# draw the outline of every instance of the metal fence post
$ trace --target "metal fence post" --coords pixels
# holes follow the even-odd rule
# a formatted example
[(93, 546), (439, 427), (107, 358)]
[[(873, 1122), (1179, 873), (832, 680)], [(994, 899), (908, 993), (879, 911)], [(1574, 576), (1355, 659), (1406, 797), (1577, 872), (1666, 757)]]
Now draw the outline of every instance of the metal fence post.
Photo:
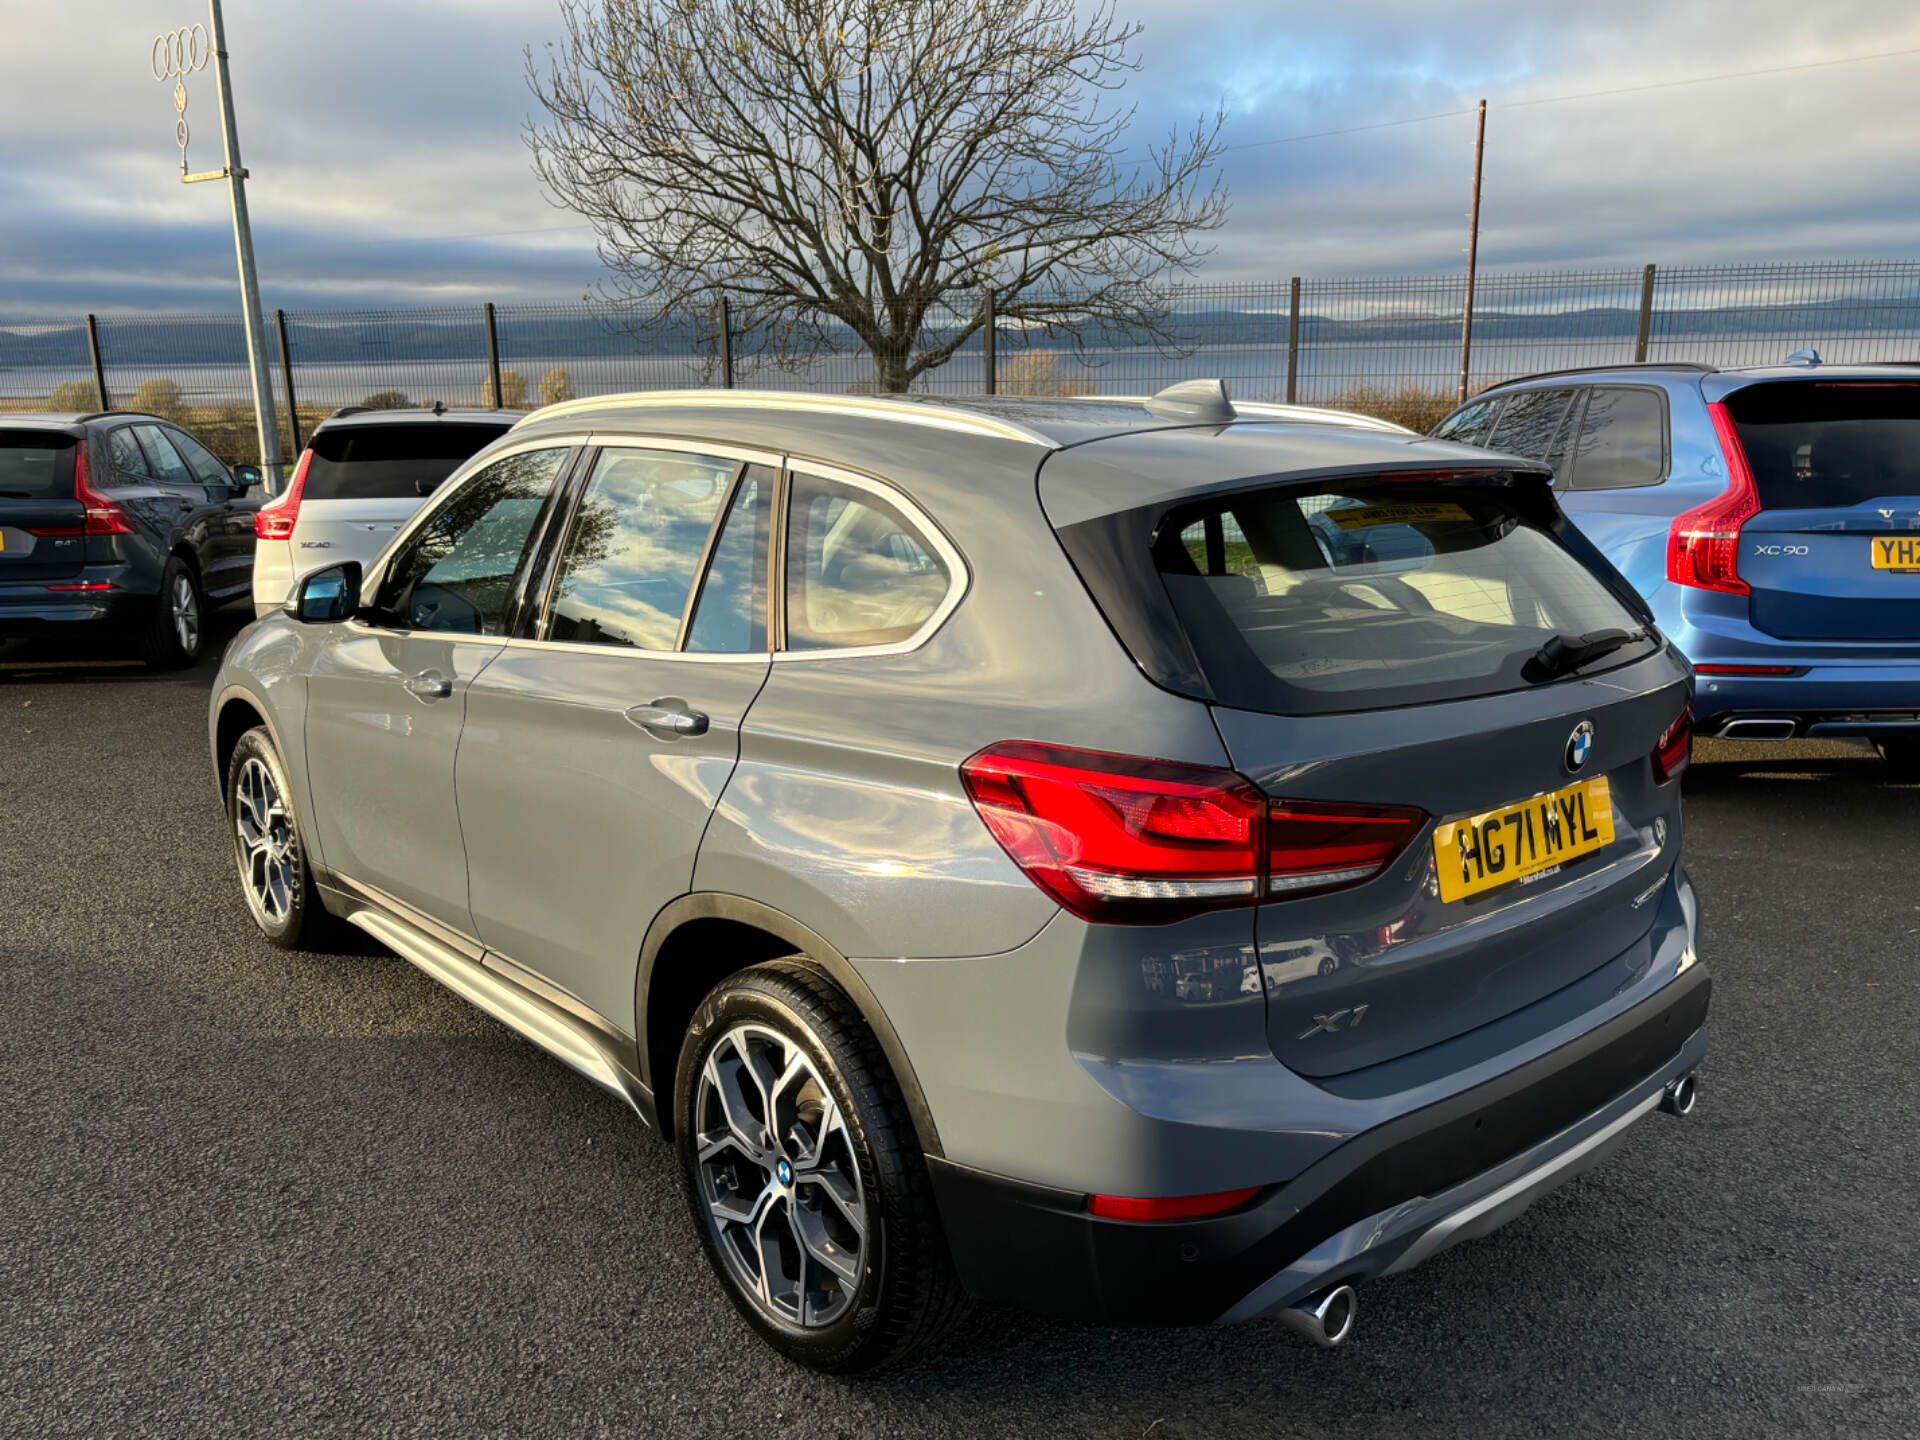
[(484, 314), (492, 397), (491, 408), (497, 409), (504, 408), (495, 308), (494, 302), (484, 302)]
[(1288, 325), (1286, 399), (1287, 404), (1297, 403), (1298, 352), (1300, 323), (1301, 278), (1297, 276), (1291, 278)]
[(984, 394), (991, 396), (997, 394), (997, 355), (996, 351), (997, 329), (994, 294), (989, 286), (984, 292), (984, 340), (983, 344)]
[(722, 294), (719, 302), (721, 381), (723, 388), (734, 389), (734, 368), (732, 342), (730, 306), (726, 296)]
[(96, 385), (98, 406), (102, 411), (111, 408), (106, 385), (99, 340), (97, 320), (95, 314), (87, 313), (86, 321), (90, 355)]
[(303, 448), (300, 423), (298, 415), (285, 311), (277, 308), (274, 313), (279, 347), (283, 381), (287, 399), (292, 451), (296, 457)]
[(1649, 263), (1644, 269), (1638, 320), (1638, 325), (1634, 360), (1637, 364), (1647, 362), (1648, 355), (1656, 274), (1656, 265)]

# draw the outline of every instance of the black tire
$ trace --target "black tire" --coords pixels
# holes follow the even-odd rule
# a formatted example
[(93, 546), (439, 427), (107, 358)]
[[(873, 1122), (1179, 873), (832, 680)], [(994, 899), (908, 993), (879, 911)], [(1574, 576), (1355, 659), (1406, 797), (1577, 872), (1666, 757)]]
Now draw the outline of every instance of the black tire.
[(1886, 765), (1890, 778), (1902, 781), (1920, 780), (1920, 740), (1902, 738), (1876, 740), (1876, 745)]
[[(847, 997), (821, 972), (798, 957), (761, 964), (728, 977), (707, 996), (692, 1019), (680, 1052), (675, 1090), (676, 1134), (691, 1215), (715, 1274), (744, 1319), (770, 1346), (799, 1363), (827, 1373), (854, 1374), (896, 1363), (944, 1335), (968, 1308), (939, 1225), (928, 1174), (902, 1097), (873, 1032)], [(801, 1233), (810, 1223), (819, 1235), (836, 1215), (799, 1162), (787, 1170), (758, 1166), (738, 1148), (702, 1163), (697, 1107), (711, 1112), (718, 1094), (701, 1080), (709, 1059), (742, 1070), (736, 1037), (770, 1032), (805, 1057), (812, 1071), (798, 1087), (791, 1123), (782, 1118), (769, 1153), (801, 1162), (811, 1138), (815, 1158), (830, 1150), (857, 1171), (867, 1222), (855, 1252), (843, 1246), (839, 1256), (860, 1278), (851, 1285), (800, 1248)], [(748, 1290), (735, 1266), (745, 1262), (724, 1258), (722, 1229), (745, 1229), (744, 1220), (727, 1226), (710, 1217), (708, 1188), (724, 1199), (757, 1187), (761, 1200), (776, 1189), (776, 1178), (789, 1188), (765, 1207), (774, 1244), (786, 1257), (801, 1256), (799, 1296), (807, 1296), (807, 1275), (824, 1280), (822, 1316), (801, 1324)], [(817, 1085), (830, 1095), (845, 1125), (832, 1131), (809, 1117), (807, 1096)], [(715, 1182), (713, 1173), (746, 1171), (746, 1184)]]
[[(290, 800), (292, 790), (283, 765), (267, 729), (259, 725), (241, 736), (230, 759), (226, 781), (226, 807), (230, 839), (245, 901), (262, 935), (272, 944), (286, 950), (314, 949), (333, 933), (337, 922), (326, 912), (316, 890), (304, 840)], [(273, 787), (283, 829), (268, 821), (269, 854), (248, 843), (247, 829), (259, 830), (260, 796), (253, 767), (258, 765)], [(259, 874), (276, 861), (284, 863), (280, 883), (264, 895), (259, 888)], [(247, 809), (247, 826), (243, 826), (243, 808)]]
[[(150, 668), (161, 670), (178, 670), (192, 665), (200, 658), (205, 642), (206, 606), (198, 577), (191, 565), (177, 555), (169, 557), (163, 571), (160, 590), (142, 645), (141, 657)], [(183, 627), (180, 612), (183, 607), (190, 612)]]

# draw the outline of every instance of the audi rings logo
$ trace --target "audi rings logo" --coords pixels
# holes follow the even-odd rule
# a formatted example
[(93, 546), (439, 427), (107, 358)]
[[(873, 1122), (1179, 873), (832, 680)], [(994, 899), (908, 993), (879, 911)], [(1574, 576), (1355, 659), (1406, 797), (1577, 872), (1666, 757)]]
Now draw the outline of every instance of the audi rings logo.
[(151, 67), (155, 80), (177, 79), (204, 69), (210, 56), (210, 38), (204, 25), (197, 23), (157, 35), (152, 44)]

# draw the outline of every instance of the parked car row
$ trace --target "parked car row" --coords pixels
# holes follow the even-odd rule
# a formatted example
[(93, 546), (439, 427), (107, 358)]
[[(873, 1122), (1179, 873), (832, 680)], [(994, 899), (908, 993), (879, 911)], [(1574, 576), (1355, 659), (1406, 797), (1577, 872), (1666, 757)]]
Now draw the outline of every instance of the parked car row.
[(256, 612), (216, 677), (208, 730), (245, 902), (268, 941), (304, 949), (351, 923), (617, 1095), (677, 1148), (695, 1233), (739, 1313), (775, 1348), (823, 1370), (861, 1372), (934, 1342), (972, 1296), (1125, 1324), (1279, 1319), (1321, 1345), (1352, 1332), (1358, 1285), (1490, 1230), (1605, 1154), (1650, 1110), (1690, 1111), (1709, 998), (1679, 794), (1696, 724), (1726, 738), (1863, 736), (1911, 766), (1920, 718), (1920, 375), (1802, 359), (1762, 371), (1647, 366), (1531, 377), (1486, 391), (1423, 437), (1367, 417), (1232, 402), (1220, 382), (1191, 381), (1146, 399), (948, 399), (683, 392), (573, 400), (520, 418), (493, 412), (342, 412), (318, 427), (285, 492), (261, 504), (246, 473), (205, 476), (174, 526), (137, 524), (186, 438), (152, 417), (107, 415), (9, 423), (0, 520), (0, 624), (46, 624), (73, 580), (146, 634), (156, 664), (192, 657), (181, 614), (251, 587)]
[(160, 417), (130, 412), (7, 416), (0, 423), (0, 640), (35, 637), (77, 650), (130, 649), (158, 669), (189, 665), (201, 655), (207, 608), (250, 594), (258, 612), (282, 605), (297, 575), (335, 559), (370, 560), (454, 467), (505, 432), (517, 412), (444, 410), (341, 410), (317, 427), (283, 494), (267, 500), (255, 465), (227, 466), (179, 426)]

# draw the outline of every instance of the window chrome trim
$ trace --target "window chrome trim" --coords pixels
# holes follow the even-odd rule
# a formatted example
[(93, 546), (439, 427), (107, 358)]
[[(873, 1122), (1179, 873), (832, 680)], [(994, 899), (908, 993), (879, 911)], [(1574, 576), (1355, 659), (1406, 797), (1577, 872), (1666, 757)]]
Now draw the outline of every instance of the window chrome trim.
[(562, 417), (608, 411), (674, 407), (694, 407), (714, 410), (737, 409), (838, 414), (1014, 440), (1055, 450), (1060, 443), (1031, 428), (982, 412), (918, 400), (770, 391), (706, 389), (636, 392), (576, 399), (534, 411), (515, 423), (515, 428)]
[[(802, 476), (812, 476), (867, 492), (886, 502), (933, 547), (948, 568), (949, 584), (945, 597), (918, 629), (904, 640), (884, 644), (799, 650), (783, 647), (771, 653), (776, 664), (866, 656), (902, 655), (916, 650), (941, 628), (969, 591), (972, 576), (963, 556), (937, 524), (923, 510), (893, 486), (874, 478), (825, 464), (795, 459), (788, 466), (788, 509), (794, 480)], [(774, 518), (781, 527), (780, 543), (783, 559), (789, 518), (784, 512)], [(780, 572), (783, 605), (788, 572), (783, 562)]]

